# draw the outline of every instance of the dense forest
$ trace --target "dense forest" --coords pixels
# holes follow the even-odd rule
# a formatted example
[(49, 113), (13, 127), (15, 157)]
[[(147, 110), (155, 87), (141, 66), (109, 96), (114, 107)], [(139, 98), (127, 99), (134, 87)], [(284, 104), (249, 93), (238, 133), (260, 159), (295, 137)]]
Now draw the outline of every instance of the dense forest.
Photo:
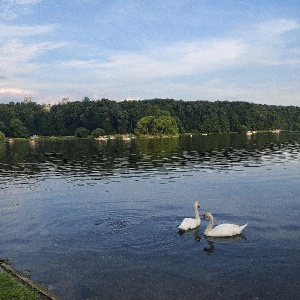
[(211, 101), (187, 101), (168, 99), (158, 99), (134, 101), (125, 101), (118, 102), (106, 99), (92, 100), (86, 97), (81, 101), (71, 102), (49, 106), (30, 102), (0, 104), (0, 132), (4, 133), (6, 137), (28, 137), (32, 135), (47, 136), (73, 136), (78, 128), (83, 128), (90, 132), (96, 129), (101, 129), (104, 134), (112, 134), (133, 133), (140, 119), (149, 114), (149, 107), (156, 107), (160, 110), (166, 112), (176, 121), (179, 133), (214, 133), (241, 132), (249, 130), (265, 130), (276, 129), (300, 131), (300, 107), (292, 106), (274, 106), (244, 102)]

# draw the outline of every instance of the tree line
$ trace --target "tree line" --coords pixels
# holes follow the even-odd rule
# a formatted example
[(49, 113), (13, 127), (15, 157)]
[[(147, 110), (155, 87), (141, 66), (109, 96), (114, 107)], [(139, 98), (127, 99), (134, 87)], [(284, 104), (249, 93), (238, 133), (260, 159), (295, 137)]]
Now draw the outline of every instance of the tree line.
[(135, 133), (142, 124), (138, 124), (142, 118), (155, 115), (155, 111), (161, 113), (159, 124), (164, 119), (174, 126), (173, 120), (175, 120), (179, 133), (216, 133), (239, 132), (250, 130), (266, 130), (275, 129), (300, 131), (300, 107), (294, 106), (281, 106), (258, 104), (240, 101), (236, 102), (222, 101), (188, 101), (169, 99), (157, 99), (133, 101), (125, 101), (118, 102), (107, 99), (91, 100), (86, 97), (81, 101), (71, 102), (49, 106), (31, 102), (0, 104), (0, 131), (7, 137), (28, 137), (33, 135), (46, 136), (73, 136), (80, 127), (90, 133), (96, 130), (104, 134), (114, 134)]

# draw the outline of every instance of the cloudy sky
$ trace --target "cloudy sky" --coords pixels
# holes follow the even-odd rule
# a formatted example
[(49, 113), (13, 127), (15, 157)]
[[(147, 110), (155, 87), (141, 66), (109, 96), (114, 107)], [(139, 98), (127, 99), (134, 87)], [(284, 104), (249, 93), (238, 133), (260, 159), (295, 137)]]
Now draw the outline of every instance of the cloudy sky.
[(0, 0), (0, 103), (17, 102), (23, 101), (25, 95), (32, 97), (33, 101), (40, 103), (55, 103), (65, 96), (72, 100), (80, 100), (86, 96), (93, 100), (104, 98), (115, 100), (132, 99), (170, 98), (186, 100), (211, 100), (245, 101), (257, 103), (280, 105), (300, 105), (300, 0), (121, 0)]

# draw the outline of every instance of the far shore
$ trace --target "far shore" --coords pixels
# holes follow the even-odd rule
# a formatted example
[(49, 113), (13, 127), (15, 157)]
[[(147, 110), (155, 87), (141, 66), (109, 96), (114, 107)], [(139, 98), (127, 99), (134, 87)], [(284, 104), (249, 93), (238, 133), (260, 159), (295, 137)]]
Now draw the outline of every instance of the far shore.
[(81, 138), (74, 136), (39, 136), (35, 135), (35, 136), (19, 138), (17, 137), (5, 137), (4, 142), (11, 143), (15, 141), (26, 141), (45, 140), (49, 140), (53, 139), (60, 140), (87, 139), (102, 140), (102, 138), (108, 140), (113, 140), (115, 139), (120, 140), (125, 139), (121, 136), (127, 136), (126, 140), (138, 138), (138, 139), (169, 138), (176, 138), (180, 136), (196, 136), (198, 135), (203, 136), (215, 134), (244, 134), (248, 135), (249, 133), (253, 134), (260, 133), (269, 133), (278, 134), (286, 130), (275, 130), (259, 130), (243, 132), (239, 132), (217, 133), (203, 133), (199, 132), (193, 133), (186, 133), (175, 135), (169, 136), (171, 135), (148, 135), (136, 136), (133, 134), (112, 134), (94, 138), (91, 136)]

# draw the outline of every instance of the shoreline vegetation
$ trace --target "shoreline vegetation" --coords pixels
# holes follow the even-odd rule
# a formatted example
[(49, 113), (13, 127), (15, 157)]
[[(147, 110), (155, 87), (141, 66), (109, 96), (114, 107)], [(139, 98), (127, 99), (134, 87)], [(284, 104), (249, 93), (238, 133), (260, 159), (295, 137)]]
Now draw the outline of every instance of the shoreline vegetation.
[(188, 101), (169, 99), (159, 99), (132, 101), (125, 100), (118, 102), (109, 99), (91, 100), (86, 96), (83, 100), (52, 105), (43, 105), (33, 102), (28, 102), (0, 104), (0, 142), (7, 138), (52, 137), (62, 137), (75, 136), (79, 138), (85, 138), (90, 136), (97, 139), (106, 137), (117, 138), (129, 137), (176, 136), (180, 134), (217, 134), (238, 132), (251, 134), (268, 130), (300, 131), (300, 106), (283, 106), (267, 105), (238, 101), (234, 102), (224, 101)]
[[(221, 133), (183, 133), (185, 134), (167, 135), (149, 135), (151, 134), (146, 135), (138, 136), (132, 134), (128, 134), (118, 135), (120, 134), (112, 135), (105, 135), (93, 138), (92, 136), (84, 137), (80, 138), (75, 136), (36, 136), (32, 137), (20, 138), (5, 137), (4, 142), (8, 143), (12, 143), (15, 141), (27, 141), (32, 142), (40, 140), (62, 140), (85, 139), (92, 139), (99, 142), (103, 141), (114, 140), (118, 140), (129, 141), (133, 139), (153, 139), (158, 138), (156, 139), (167, 138), (177, 138), (180, 136), (204, 136), (216, 134), (223, 134)], [(274, 129), (268, 130), (248, 131), (243, 133), (248, 136), (250, 135), (254, 135), (258, 133), (269, 133), (278, 134), (287, 130)], [(229, 132), (224, 134), (236, 134), (239, 132)]]
[(30, 300), (60, 300), (60, 298), (43, 286), (35, 282), (14, 268), (12, 266), (8, 261), (4, 259), (0, 259), (0, 299), (3, 300), (19, 299)]

